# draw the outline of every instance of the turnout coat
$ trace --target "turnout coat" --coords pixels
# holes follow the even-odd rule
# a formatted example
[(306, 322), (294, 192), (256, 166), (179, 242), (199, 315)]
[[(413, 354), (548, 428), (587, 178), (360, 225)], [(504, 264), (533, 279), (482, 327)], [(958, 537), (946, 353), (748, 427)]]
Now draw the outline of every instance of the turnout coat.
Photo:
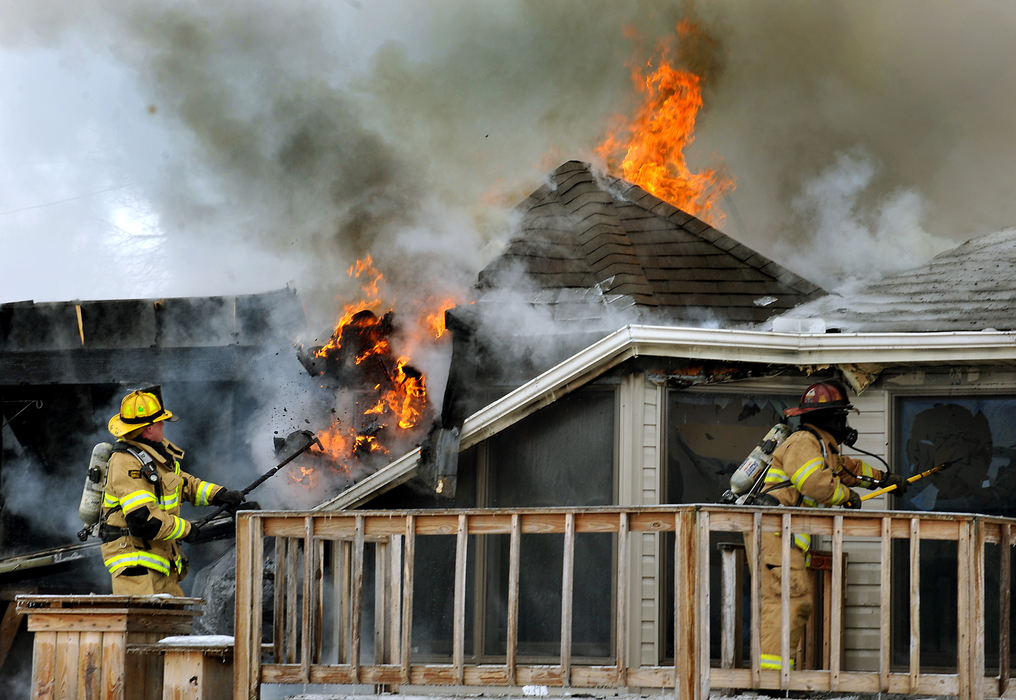
[[(111, 528), (127, 528), (127, 515), (145, 508), (150, 528), (150, 540), (135, 536), (125, 530), (123, 535), (102, 545), (102, 555), (105, 566), (112, 575), (128, 567), (141, 566), (180, 580), (186, 575), (185, 563), (178, 542), (191, 531), (191, 523), (179, 516), (181, 504), (186, 501), (198, 506), (209, 505), (222, 486), (200, 479), (182, 470), (180, 463), (185, 451), (164, 439), (160, 450), (146, 443), (121, 439), (110, 458), (104, 494), (101, 521)], [(124, 448), (132, 449), (140, 458)]]

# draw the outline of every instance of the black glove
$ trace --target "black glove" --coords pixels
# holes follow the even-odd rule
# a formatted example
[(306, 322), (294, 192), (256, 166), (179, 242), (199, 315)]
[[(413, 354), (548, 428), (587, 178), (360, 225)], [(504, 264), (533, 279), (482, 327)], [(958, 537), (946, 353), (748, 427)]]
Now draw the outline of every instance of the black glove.
[(891, 486), (896, 486), (892, 493), (897, 496), (902, 496), (906, 491), (909, 486), (909, 482), (902, 475), (889, 472), (886, 472), (878, 485), (881, 488)]
[(859, 495), (854, 490), (849, 490), (849, 496), (847, 501), (843, 503), (843, 507), (850, 509), (861, 509), (861, 499)]
[(182, 541), (189, 543), (194, 543), (199, 541), (200, 537), (200, 528), (192, 524), (190, 530), (187, 535), (182, 538), (181, 537)]
[(239, 491), (231, 490), (224, 488), (218, 491), (212, 499), (212, 505), (224, 505), (234, 508), (240, 505), (244, 499), (244, 495)]

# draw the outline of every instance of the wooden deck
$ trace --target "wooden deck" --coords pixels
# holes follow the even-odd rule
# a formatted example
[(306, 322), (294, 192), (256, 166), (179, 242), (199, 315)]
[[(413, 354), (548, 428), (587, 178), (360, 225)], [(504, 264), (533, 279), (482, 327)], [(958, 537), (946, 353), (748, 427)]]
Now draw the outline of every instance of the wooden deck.
[[(1013, 520), (973, 515), (713, 506), (663, 506), (494, 510), (348, 512), (243, 512), (238, 519), (238, 566), (234, 698), (258, 698), (261, 683), (373, 684), (390, 688), (425, 685), (508, 687), (536, 685), (576, 688), (654, 689), (672, 691), (677, 697), (704, 699), (713, 688), (945, 695), (971, 700), (987, 697), (1016, 697), (1010, 682), (1010, 556), (999, 556), (990, 580), (998, 582), (999, 639), (984, 639), (986, 552), (990, 546), (1011, 554)], [(893, 543), (906, 543), (907, 557), (894, 565), (909, 567), (910, 629), (908, 664), (891, 663), (890, 598), (884, 595), (879, 609), (880, 639), (879, 669), (870, 671), (842, 667), (843, 608), (830, 607), (827, 663), (819, 669), (768, 671), (760, 670), (759, 584), (750, 582), (750, 661), (741, 669), (712, 656), (711, 643), (722, 631), (710, 629), (710, 557), (719, 557), (710, 539), (720, 532), (760, 540), (763, 531), (782, 532), (784, 566), (789, 566), (793, 531), (828, 537), (831, 550), (831, 600), (843, 600), (844, 542), (862, 540), (879, 544), (883, 590), (890, 590)], [(673, 616), (658, 620), (661, 639), (670, 625), (674, 642), (666, 664), (644, 665), (630, 657), (632, 538), (665, 535), (673, 546)], [(956, 542), (957, 654), (951, 669), (921, 667), (920, 543), (929, 539)], [(560, 611), (557, 649), (524, 650), (520, 641), (520, 573), (530, 565), (521, 553), (523, 537), (552, 535), (560, 539), (560, 589), (552, 592)], [(609, 571), (611, 596), (609, 652), (601, 657), (579, 656), (572, 634), (576, 620), (576, 539), (596, 532), (611, 536), (613, 571)], [(438, 573), (417, 568), (417, 547), (430, 537), (443, 537), (454, 550), (454, 571), (443, 572), (454, 584), (449, 645), (444, 652), (414, 650), (414, 627), (431, 621), (414, 620), (414, 599), (427, 577)], [(508, 538), (503, 652), (493, 653), (477, 647), (466, 603), (484, 600), (480, 577), (472, 576), (470, 548), (491, 536)], [(274, 574), (273, 599), (267, 608), (262, 596), (268, 550)], [(985, 663), (986, 643), (998, 657), (998, 668), (989, 673)], [(783, 626), (789, 618), (789, 581), (783, 582)], [(272, 644), (262, 647), (263, 625), (272, 625)], [(785, 661), (795, 654), (785, 639), (781, 651)], [(364, 580), (368, 549), (375, 564)]]

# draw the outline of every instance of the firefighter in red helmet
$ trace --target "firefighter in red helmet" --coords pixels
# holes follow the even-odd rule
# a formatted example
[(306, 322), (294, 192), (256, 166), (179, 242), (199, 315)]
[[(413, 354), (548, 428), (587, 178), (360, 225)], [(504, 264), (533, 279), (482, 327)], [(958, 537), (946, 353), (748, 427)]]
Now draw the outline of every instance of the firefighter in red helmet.
[[(858, 435), (847, 423), (848, 412), (853, 409), (844, 386), (837, 381), (824, 381), (809, 386), (802, 396), (798, 406), (785, 411), (786, 416), (800, 416), (800, 427), (774, 451), (771, 466), (766, 474), (763, 492), (770, 497), (772, 505), (812, 507), (840, 506), (860, 509), (861, 500), (854, 487), (862, 486), (872, 489), (893, 485), (895, 496), (902, 494), (908, 483), (901, 475), (876, 470), (861, 460), (841, 455), (841, 445), (852, 445)], [(782, 554), (781, 539), (779, 532), (763, 532), (761, 548), (761, 669), (782, 669), (781, 641), (782, 637), (781, 622)], [(789, 638), (791, 653), (795, 652), (811, 613), (812, 603), (811, 579), (806, 570), (811, 542), (810, 534), (794, 533), (790, 572), (790, 623)], [(751, 543), (746, 539), (749, 563), (754, 564)]]

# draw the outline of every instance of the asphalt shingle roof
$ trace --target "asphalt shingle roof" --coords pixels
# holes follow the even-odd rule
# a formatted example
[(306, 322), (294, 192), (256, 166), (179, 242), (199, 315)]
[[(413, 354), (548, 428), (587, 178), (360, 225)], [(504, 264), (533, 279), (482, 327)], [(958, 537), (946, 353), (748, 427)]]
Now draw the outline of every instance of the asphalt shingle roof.
[(698, 219), (624, 180), (593, 172), (587, 163), (568, 161), (556, 169), (545, 184), (518, 206), (522, 216), (518, 235), (509, 243), (504, 253), (480, 273), (478, 285), (480, 292), (496, 289), (511, 275), (521, 269), (540, 292), (543, 303), (560, 304), (598, 296), (609, 304), (632, 306), (647, 317), (676, 322), (695, 322), (706, 309), (712, 318), (731, 324), (755, 324), (823, 294), (823, 290)]
[(785, 314), (789, 319), (822, 319), (827, 327), (847, 332), (906, 332), (1016, 330), (1016, 228), (1010, 228), (970, 240), (933, 258), (925, 265), (869, 283), (858, 283), (813, 301)]

